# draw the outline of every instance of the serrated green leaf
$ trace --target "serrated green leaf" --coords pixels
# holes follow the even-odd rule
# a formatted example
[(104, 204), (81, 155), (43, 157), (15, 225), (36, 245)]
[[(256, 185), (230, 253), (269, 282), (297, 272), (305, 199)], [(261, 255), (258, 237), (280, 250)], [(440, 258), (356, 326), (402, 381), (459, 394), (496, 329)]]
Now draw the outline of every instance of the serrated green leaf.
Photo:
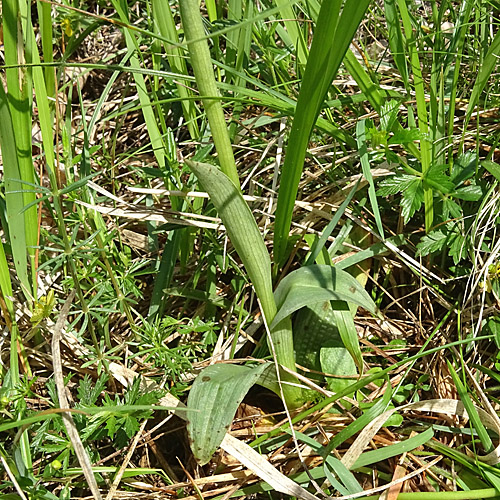
[(106, 424), (105, 424), (107, 431), (108, 437), (112, 439), (113, 439), (114, 436), (116, 431), (116, 419), (114, 416), (110, 416), (110, 417), (106, 419)]
[(396, 120), (399, 107), (399, 102), (393, 99), (392, 99), (382, 105), (380, 109), (380, 125), (381, 129), (385, 131), (390, 132)]
[(478, 160), (477, 154), (472, 152), (467, 152), (459, 156), (456, 161), (454, 161), (452, 166), (451, 177), (455, 185), (457, 186), (467, 179), (474, 177), (476, 173)]
[(397, 175), (391, 176), (385, 179), (379, 183), (379, 188), (376, 195), (383, 196), (388, 196), (403, 192), (416, 180), (418, 181), (421, 180), (417, 177), (405, 174)]
[(455, 201), (448, 197), (443, 200), (443, 205), (442, 216), (443, 220), (448, 220), (452, 218), (457, 219), (461, 218), (463, 215), (462, 208)]
[(457, 264), (467, 255), (468, 245), (465, 237), (458, 231), (453, 232), (448, 239), (449, 250), (448, 252), (449, 256), (453, 258), (454, 263)]
[(130, 438), (134, 436), (138, 431), (140, 427), (140, 425), (137, 419), (138, 418), (132, 417), (134, 416), (127, 415), (124, 420), (124, 423), (123, 428), (128, 438)]
[(481, 187), (477, 185), (470, 185), (459, 188), (455, 191), (450, 194), (455, 198), (460, 199), (466, 201), (477, 201), (482, 198), (483, 194)]
[(447, 194), (454, 188), (454, 184), (450, 178), (444, 171), (448, 169), (447, 165), (433, 165), (425, 174), (423, 179), (425, 184), (443, 193)]
[(409, 221), (416, 211), (419, 210), (424, 200), (424, 190), (422, 185), (422, 181), (418, 178), (414, 178), (412, 182), (408, 184), (405, 191), (403, 191), (403, 195), (401, 201), (402, 213), (405, 223)]
[(442, 230), (436, 230), (423, 236), (421, 240), (417, 245), (417, 256), (425, 256), (431, 253), (439, 251), (443, 249), (446, 244), (447, 236)]
[(401, 129), (395, 132), (388, 142), (391, 145), (402, 145), (414, 142), (421, 139), (422, 135), (421, 131), (417, 128), (412, 128), (410, 129)]
[(197, 461), (202, 465), (207, 463), (222, 441), (230, 426), (239, 405), (248, 391), (257, 381), (268, 366), (264, 364), (253, 367), (225, 364), (216, 364), (205, 368), (195, 380), (189, 394), (187, 406), (198, 411), (189, 412), (188, 417), (187, 430), (193, 453)]

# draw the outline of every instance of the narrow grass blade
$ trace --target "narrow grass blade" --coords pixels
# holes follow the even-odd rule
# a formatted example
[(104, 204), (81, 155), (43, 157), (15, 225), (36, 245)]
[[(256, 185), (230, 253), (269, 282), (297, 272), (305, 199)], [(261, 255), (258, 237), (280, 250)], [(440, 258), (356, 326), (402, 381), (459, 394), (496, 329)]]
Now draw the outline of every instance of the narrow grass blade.
[(246, 85), (244, 78), (239, 75), (244, 71), (244, 62), (251, 60), (252, 34), (252, 25), (244, 22), (249, 19), (252, 19), (254, 11), (254, 4), (252, 0), (230, 0), (228, 7), (228, 19), (229, 23), (235, 23), (235, 28), (227, 33), (225, 65), (231, 67), (235, 67), (236, 73), (230, 73), (226, 81), (234, 86), (234, 93), (235, 101), (232, 113), (232, 119), (229, 129), (230, 139), (233, 143), (239, 127), (239, 118), (244, 106), (244, 101), (241, 100), (241, 94), (237, 89)]
[(304, 266), (312, 265), (324, 247), (326, 242), (332, 233), (340, 219), (343, 215), (347, 207), (351, 201), (358, 188), (360, 180), (356, 184), (351, 190), (346, 198), (336, 211), (334, 216), (327, 226), (323, 231), (319, 239), (315, 241), (311, 249), (311, 252)]
[[(172, 71), (181, 75), (188, 75), (187, 69), (184, 57), (184, 50), (175, 45), (179, 43), (178, 32), (172, 13), (170, 6), (162, 0), (153, 0), (152, 3), (153, 12), (161, 35), (171, 40), (174, 43), (164, 43), (163, 45)], [(199, 130), (196, 118), (198, 113), (195, 102), (192, 100), (193, 94), (184, 82), (180, 82), (176, 84), (184, 115), (188, 129), (192, 139), (197, 139), (199, 135)]]
[(356, 127), (356, 136), (362, 169), (363, 173), (369, 184), (368, 191), (370, 201), (380, 237), (383, 241), (385, 239), (384, 232), (377, 199), (375, 186), (371, 171), (368, 153), (366, 137), (366, 120), (358, 120)]
[(374, 83), (364, 68), (350, 49), (346, 53), (344, 60), (344, 65), (358, 85), (360, 89), (366, 97), (374, 109), (379, 112), (386, 99), (387, 92), (380, 88), (378, 84)]
[(307, 60), (308, 51), (306, 42), (305, 42), (303, 34), (298, 25), (297, 16), (292, 5), (289, 0), (277, 0), (276, 2), (280, 9), (280, 14), (286, 29), (294, 46), (297, 60), (300, 66), (305, 67)]
[(340, 16), (341, 1), (333, 0), (322, 3), (312, 44), (298, 99), (296, 110), (288, 143), (288, 147), (283, 168), (277, 206), (274, 241), (274, 262), (279, 266), (286, 256), (286, 250), (293, 209), (307, 149), (309, 138), (327, 92), (337, 72), (357, 28), (370, 1), (347, 2)]
[(428, 442), (435, 435), (432, 426), (426, 430), (418, 434), (399, 443), (363, 453), (350, 468), (350, 470), (355, 470), (372, 464), (381, 462), (395, 456), (411, 451), (420, 446)]
[(24, 217), (22, 212), (24, 207), (23, 188), (21, 181), (16, 144), (16, 138), (6, 95), (2, 85), (0, 85), (0, 142), (5, 181), (5, 191), (7, 219), (9, 227), (10, 241), (16, 272), (26, 296), (29, 300), (31, 287), (29, 280), (28, 273)]
[(500, 31), (498, 31), (493, 39), (484, 59), (479, 73), (473, 87), (466, 114), (466, 118), (464, 126), (466, 128), (471, 115), (479, 100), (480, 95), (486, 85), (491, 74), (498, 63), (500, 55)]
[(173, 275), (175, 263), (178, 257), (180, 241), (182, 237), (182, 232), (187, 231), (184, 229), (175, 230), (170, 232), (164, 247), (159, 269), (155, 279), (148, 315), (148, 320), (152, 320), (157, 317), (162, 317), (164, 307), (167, 296), (164, 291), (169, 288)]
[[(148, 133), (151, 140), (151, 145), (160, 169), (165, 170), (167, 163), (165, 155), (165, 147), (150, 100), (148, 91), (144, 77), (138, 72), (133, 72), (133, 76), (135, 81), (140, 103), (141, 103), (143, 116), (146, 123)], [(130, 60), (130, 64), (133, 68), (140, 69), (141, 67), (137, 53), (139, 53), (139, 46), (135, 35), (128, 29), (124, 29), (125, 40), (128, 49), (137, 51), (136, 55), (133, 55)], [(122, 22), (129, 24), (128, 13), (128, 9), (121, 0), (112, 0), (113, 4), (119, 15)]]
[[(419, 128), (422, 133), (422, 137), (420, 143), (422, 174), (425, 175), (431, 166), (431, 148), (427, 137), (428, 131), (428, 120), (427, 105), (424, 84), (420, 62), (417, 49), (417, 41), (414, 34), (408, 7), (405, 0), (396, 0), (398, 5), (404, 28), (405, 41), (409, 54), (410, 65), (413, 76), (413, 85), (415, 92), (417, 108), (418, 124)], [(432, 188), (424, 185), (425, 223), (426, 232), (432, 228), (434, 219), (433, 196)]]
[(239, 186), (239, 179), (228, 131), (216, 84), (211, 61), (211, 57), (203, 26), (198, 0), (180, 0), (180, 6), (181, 16), (186, 40), (188, 44), (191, 62), (198, 87), (202, 96), (202, 100), (209, 123), (218, 156), (221, 169), (232, 181), (235, 185)]
[[(43, 61), (46, 63), (53, 63), (53, 33), (51, 13), (52, 9), (51, 4), (44, 2), (38, 1), (37, 6), (40, 24), (42, 50), (43, 52)], [(44, 75), (47, 94), (52, 97), (55, 95), (55, 69), (47, 65), (44, 70)]]
[(390, 404), (392, 395), (392, 387), (389, 385), (381, 399), (375, 403), (372, 407), (365, 411), (362, 415), (333, 437), (329, 443), (319, 453), (325, 458), (330, 455), (331, 452), (338, 447), (348, 439), (353, 436), (367, 426), (372, 421), (386, 411), (389, 404)]
[(477, 433), (486, 453), (490, 453), (494, 448), (492, 441), (474, 405), (467, 392), (467, 390), (449, 360), (447, 363), (449, 371), (451, 375), (459, 396), (466, 410), (474, 429)]
[(406, 89), (410, 91), (410, 85), (408, 73), (408, 69), (405, 54), (405, 50), (403, 42), (403, 37), (400, 24), (400, 17), (397, 9), (395, 0), (385, 0), (384, 3), (385, 14), (389, 35), (389, 44), (394, 61), (401, 76)]
[(12, 297), (13, 296), (12, 289), (12, 285), (7, 261), (2, 241), (0, 239), (0, 291), (4, 300), (7, 309), (12, 321), (15, 319), (14, 312)]
[[(340, 460), (332, 456), (327, 456), (324, 463), (326, 476), (332, 485), (344, 495), (354, 494), (363, 491), (360, 485), (352, 473), (344, 465)], [(317, 453), (321, 453), (323, 448), (316, 440), (301, 432), (295, 430), (295, 434), (298, 440), (309, 446)], [(338, 479), (336, 479), (328, 469), (329, 466), (337, 475)], [(338, 481), (342, 481), (343, 485)]]

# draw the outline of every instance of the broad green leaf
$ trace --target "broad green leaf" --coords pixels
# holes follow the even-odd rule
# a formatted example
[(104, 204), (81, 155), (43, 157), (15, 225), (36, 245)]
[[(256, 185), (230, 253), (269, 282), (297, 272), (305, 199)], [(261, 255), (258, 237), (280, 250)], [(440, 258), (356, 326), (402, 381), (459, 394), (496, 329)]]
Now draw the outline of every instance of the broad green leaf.
[(423, 236), (421, 240), (417, 245), (417, 255), (425, 256), (431, 253), (442, 250), (446, 244), (447, 236), (441, 229), (430, 232)]
[[(295, 363), (293, 347), (293, 337), (290, 317), (285, 317), (280, 321), (273, 321), (276, 314), (276, 305), (272, 290), (271, 269), (271, 263), (269, 255), (258, 227), (252, 214), (240, 191), (228, 177), (216, 167), (202, 163), (187, 161), (187, 165), (193, 170), (203, 188), (207, 191), (221, 218), (231, 241), (243, 264), (260, 301), (265, 319), (270, 327), (273, 347), (278, 363), (295, 372)], [(291, 406), (299, 406), (301, 402), (301, 389), (287, 384), (283, 386), (286, 403)], [(292, 375), (287, 375), (283, 379), (288, 382), (297, 382)]]
[(230, 239), (244, 266), (260, 300), (268, 323), (272, 321), (276, 312), (276, 307), (272, 292), (271, 269), (271, 261), (260, 231), (250, 210), (241, 193), (227, 176), (216, 167), (208, 164), (190, 161), (185, 162), (195, 174), (204, 190), (209, 194), (210, 198), (223, 222)]
[[(353, 321), (351, 312), (345, 302), (334, 302), (333, 309), (330, 300), (302, 308), (297, 314), (294, 323), (294, 344), (297, 363), (309, 369), (335, 375), (357, 375), (356, 365), (361, 372), (363, 366), (357, 333)], [(339, 392), (355, 382), (353, 380), (328, 378), (327, 382), (331, 391)]]
[(248, 391), (257, 381), (264, 371), (268, 368), (267, 363), (254, 367), (226, 364), (216, 364), (205, 368), (195, 380), (189, 394), (187, 405), (189, 409), (198, 410), (188, 413), (187, 427), (188, 435), (194, 456), (200, 465), (206, 464), (222, 441), (230, 426), (239, 405)]
[(329, 301), (317, 303), (301, 309), (297, 312), (294, 322), (293, 329), (296, 360), (298, 364), (312, 370), (321, 371), (320, 351), (323, 346), (330, 345), (341, 345), (341, 339), (333, 319), (333, 314)]
[(305, 306), (328, 300), (335, 300), (355, 303), (360, 306), (375, 314), (377, 309), (371, 298), (358, 281), (348, 273), (330, 266), (315, 265), (301, 268), (291, 273), (281, 281), (275, 292), (276, 303), (279, 309), (270, 328), (299, 309)]
[(295, 312), (303, 307), (312, 305), (319, 302), (332, 301), (340, 301), (351, 302), (374, 312), (375, 308), (371, 308), (372, 303), (367, 303), (366, 297), (359, 297), (357, 293), (347, 294), (318, 286), (310, 286), (306, 284), (302, 285), (295, 285), (291, 287), (289, 293), (278, 311), (270, 328), (274, 329), (277, 324)]
[[(320, 349), (320, 356), (321, 370), (325, 373), (333, 375), (345, 376), (347, 375), (351, 376), (359, 374), (358, 373), (355, 362), (346, 348), (342, 345), (330, 346), (326, 345)], [(326, 380), (329, 390), (338, 393), (351, 386), (355, 379), (326, 377)]]

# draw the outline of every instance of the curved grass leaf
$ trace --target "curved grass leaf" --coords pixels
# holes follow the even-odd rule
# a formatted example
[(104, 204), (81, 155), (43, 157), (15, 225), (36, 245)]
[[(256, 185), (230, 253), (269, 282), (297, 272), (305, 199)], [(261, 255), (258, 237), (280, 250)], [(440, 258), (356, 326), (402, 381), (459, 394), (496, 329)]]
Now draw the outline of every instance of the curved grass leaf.
[(432, 427), (429, 427), (428, 429), (418, 434), (399, 443), (363, 453), (349, 469), (354, 470), (376, 463), (381, 462), (389, 458), (411, 451), (424, 444), (432, 438), (434, 434)]
[(248, 391), (257, 381), (264, 371), (268, 368), (267, 363), (253, 367), (225, 364), (217, 364), (205, 368), (195, 380), (189, 394), (188, 401), (188, 408), (194, 408), (200, 411), (188, 413), (188, 419), (187, 430), (192, 450), (197, 461), (202, 465), (207, 463), (222, 441), (230, 426), (239, 405)]
[(483, 447), (487, 453), (490, 453), (494, 448), (493, 444), (485, 426), (483, 424), (476, 408), (468, 394), (466, 387), (455, 370), (451, 363), (447, 360), (447, 366), (456, 388), (459, 396), (466, 410), (472, 425), (482, 443)]

